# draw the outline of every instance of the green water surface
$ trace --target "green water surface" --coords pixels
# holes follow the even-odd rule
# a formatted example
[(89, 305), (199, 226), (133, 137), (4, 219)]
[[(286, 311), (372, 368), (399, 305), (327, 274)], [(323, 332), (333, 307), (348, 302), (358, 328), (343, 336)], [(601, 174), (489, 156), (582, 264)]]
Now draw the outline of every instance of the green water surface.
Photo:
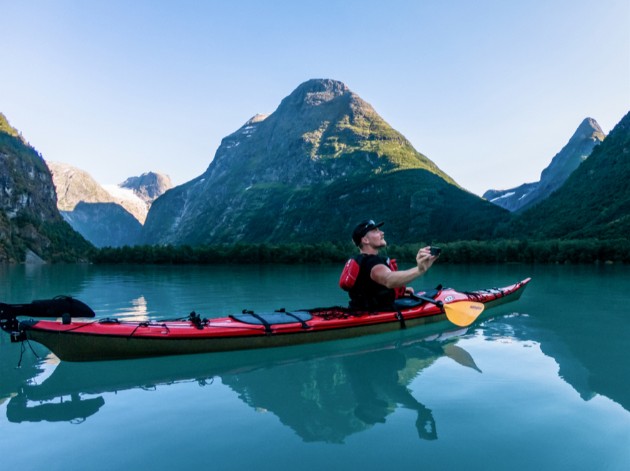
[[(40, 344), (11, 344), (7, 335), (0, 332), (0, 464), (7, 470), (110, 470), (114, 469), (315, 470), (623, 470), (630, 469), (630, 294), (630, 266), (451, 266), (437, 264), (415, 287), (432, 287), (440, 283), (464, 290), (503, 286), (530, 276), (534, 279), (520, 301), (500, 308), (491, 317), (466, 329), (445, 325), (431, 331), (421, 328), (362, 338), (278, 349), (111, 362), (69, 363), (60, 361)], [(153, 320), (187, 316), (193, 309), (204, 317), (222, 317), (246, 309), (267, 310), (344, 304), (347, 296), (336, 286), (340, 266), (283, 266), (115, 267), (69, 265), (0, 267), (0, 302), (21, 303), (67, 293), (89, 303), (100, 317)]]

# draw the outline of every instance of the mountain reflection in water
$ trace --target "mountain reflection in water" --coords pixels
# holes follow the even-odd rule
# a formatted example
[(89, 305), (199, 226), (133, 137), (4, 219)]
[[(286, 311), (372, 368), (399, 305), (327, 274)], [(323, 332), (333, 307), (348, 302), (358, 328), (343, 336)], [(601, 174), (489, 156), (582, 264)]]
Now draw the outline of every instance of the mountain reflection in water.
[(342, 443), (346, 437), (382, 422), (400, 406), (415, 411), (418, 435), (421, 439), (433, 440), (438, 438), (436, 423), (431, 411), (411, 394), (408, 385), (426, 368), (445, 355), (463, 366), (480, 371), (471, 356), (456, 344), (467, 329), (460, 329), (420, 339), (412, 333), (397, 333), (371, 338), (279, 349), (109, 362), (77, 363), (62, 362), (56, 365), (51, 375), (36, 385), (36, 376), (22, 383), (7, 405), (7, 417), (10, 422), (61, 421), (80, 422), (97, 413), (106, 405), (104, 394), (139, 388), (145, 389), (190, 382), (205, 386), (218, 379), (235, 392), (242, 401), (254, 409), (268, 411), (276, 415), (282, 423), (295, 431), (303, 440)]

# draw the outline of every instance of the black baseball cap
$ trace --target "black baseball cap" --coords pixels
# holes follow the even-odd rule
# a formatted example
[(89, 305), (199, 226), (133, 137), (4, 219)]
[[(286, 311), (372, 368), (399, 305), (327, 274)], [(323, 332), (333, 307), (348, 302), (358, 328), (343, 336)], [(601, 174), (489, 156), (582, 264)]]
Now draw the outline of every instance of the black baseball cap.
[(382, 226), (385, 222), (376, 223), (372, 220), (364, 220), (356, 226), (353, 232), (352, 236), (353, 242), (354, 240), (355, 245), (359, 246), (361, 239), (370, 231), (374, 229)]

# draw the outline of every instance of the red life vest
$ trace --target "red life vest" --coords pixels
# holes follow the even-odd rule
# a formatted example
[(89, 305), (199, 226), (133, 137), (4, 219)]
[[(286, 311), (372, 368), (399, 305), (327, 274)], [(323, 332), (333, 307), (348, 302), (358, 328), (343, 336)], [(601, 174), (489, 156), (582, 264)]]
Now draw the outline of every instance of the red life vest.
[[(359, 254), (349, 259), (346, 263), (342, 271), (339, 281), (339, 285), (344, 291), (349, 291), (354, 287), (361, 268), (361, 263), (363, 259), (363, 254)], [(387, 265), (393, 272), (398, 270), (396, 259), (387, 258)], [(406, 288), (404, 287), (394, 288), (396, 295), (396, 299), (403, 297), (405, 293)]]
[(360, 267), (363, 256), (360, 254), (356, 256), (349, 259), (346, 263), (342, 271), (339, 281), (339, 285), (344, 291), (349, 291), (353, 288), (355, 284), (360, 271)]

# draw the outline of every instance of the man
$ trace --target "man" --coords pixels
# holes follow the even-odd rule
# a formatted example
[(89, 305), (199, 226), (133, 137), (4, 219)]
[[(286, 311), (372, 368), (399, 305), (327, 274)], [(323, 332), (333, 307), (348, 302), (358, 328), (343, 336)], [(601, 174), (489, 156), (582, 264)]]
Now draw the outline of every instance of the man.
[(356, 309), (381, 310), (391, 308), (395, 299), (405, 293), (409, 294), (413, 293), (413, 288), (405, 288), (406, 284), (425, 274), (439, 256), (431, 256), (430, 247), (421, 248), (416, 255), (416, 266), (407, 270), (397, 271), (395, 266), (390, 260), (379, 255), (379, 250), (387, 246), (384, 234), (380, 229), (384, 222), (376, 223), (372, 220), (366, 220), (357, 225), (354, 230), (352, 236), (354, 242), (360, 250), (361, 255), (355, 259), (360, 264), (360, 269), (353, 287), (349, 289), (350, 300), (350, 307)]

